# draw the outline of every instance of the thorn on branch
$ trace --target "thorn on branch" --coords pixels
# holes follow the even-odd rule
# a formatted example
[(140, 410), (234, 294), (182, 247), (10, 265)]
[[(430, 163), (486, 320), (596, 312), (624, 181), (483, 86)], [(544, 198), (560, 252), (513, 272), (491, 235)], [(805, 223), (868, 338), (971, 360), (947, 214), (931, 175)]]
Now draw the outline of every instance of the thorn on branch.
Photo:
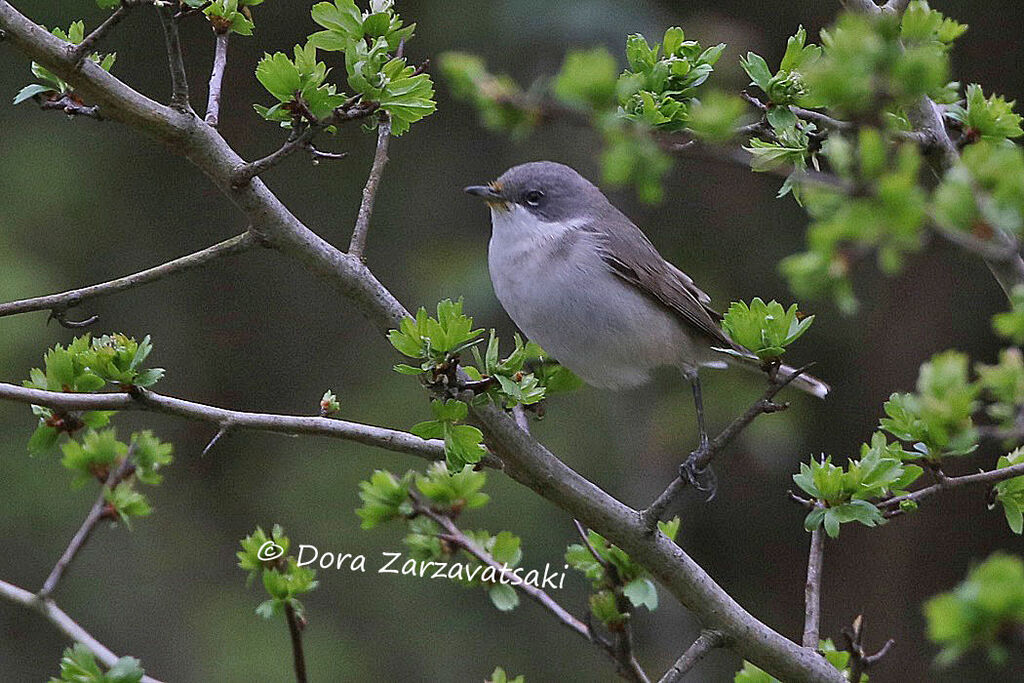
[(231, 427), (230, 423), (223, 423), (217, 432), (203, 449), (200, 455), (205, 457), (220, 440), (227, 434)]
[[(67, 329), (79, 329), (89, 327), (99, 320), (99, 315), (93, 315), (86, 319), (79, 321), (72, 321), (67, 318), (67, 312), (65, 308), (57, 308), (52, 309), (47, 321), (55, 320), (63, 327)], [(69, 304), (70, 307), (75, 304)]]

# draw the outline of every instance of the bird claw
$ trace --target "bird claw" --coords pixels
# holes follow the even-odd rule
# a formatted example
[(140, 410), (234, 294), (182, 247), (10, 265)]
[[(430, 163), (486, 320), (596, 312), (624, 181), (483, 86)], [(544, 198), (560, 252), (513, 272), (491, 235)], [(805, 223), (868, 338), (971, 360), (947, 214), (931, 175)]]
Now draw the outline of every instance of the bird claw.
[(717, 492), (717, 477), (713, 469), (710, 465), (699, 467), (689, 459), (680, 466), (679, 475), (683, 479), (696, 490), (708, 494), (706, 502), (710, 502), (715, 496)]

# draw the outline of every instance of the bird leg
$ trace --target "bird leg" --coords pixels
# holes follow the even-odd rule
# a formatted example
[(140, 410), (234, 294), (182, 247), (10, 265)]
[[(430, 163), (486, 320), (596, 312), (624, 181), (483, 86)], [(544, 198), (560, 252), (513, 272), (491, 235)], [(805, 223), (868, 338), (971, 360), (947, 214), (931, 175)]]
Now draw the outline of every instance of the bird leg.
[(709, 439), (707, 434), (703, 404), (701, 384), (697, 370), (684, 371), (684, 375), (690, 383), (692, 388), (699, 434), (699, 444), (697, 449), (693, 451), (680, 467), (680, 476), (698, 491), (709, 493), (708, 500), (714, 498), (717, 487), (717, 478), (712, 468), (707, 462), (709, 451)]

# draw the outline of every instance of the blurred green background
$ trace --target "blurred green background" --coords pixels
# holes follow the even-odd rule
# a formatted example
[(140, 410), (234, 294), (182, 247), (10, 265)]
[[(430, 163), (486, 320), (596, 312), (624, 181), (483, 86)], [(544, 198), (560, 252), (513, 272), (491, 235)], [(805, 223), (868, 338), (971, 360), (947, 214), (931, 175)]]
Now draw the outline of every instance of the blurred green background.
[[(236, 542), (258, 524), (282, 523), (294, 542), (369, 556), (372, 570), (381, 551), (401, 551), (399, 527), (363, 532), (355, 515), (357, 483), (379, 467), (400, 472), (423, 465), (417, 459), (337, 441), (236, 432), (199, 458), (215, 427), (156, 415), (125, 414), (119, 428), (150, 427), (176, 447), (177, 459), (151, 497), (157, 512), (129, 531), (99, 528), (58, 590), (58, 603), (108, 647), (140, 657), (151, 674), (172, 681), (286, 681), (292, 677), (287, 627), (252, 613), (261, 598), (235, 566)], [(951, 346), (991, 363), (997, 347), (988, 319), (1006, 303), (983, 263), (937, 243), (927, 245), (899, 278), (884, 278), (867, 265), (856, 276), (862, 311), (847, 319), (826, 302), (800, 302), (819, 317), (795, 352), (836, 388), (826, 403), (794, 395), (791, 411), (761, 419), (719, 460), (719, 496), (708, 504), (691, 494), (681, 506), (681, 545), (748, 610), (790, 637), (800, 636), (807, 535), (786, 493), (799, 461), (822, 451), (845, 459), (870, 437), (888, 393), (912, 388), (920, 361)], [(91, 302), (75, 314), (102, 316), (95, 330), (154, 336), (152, 363), (168, 369), (161, 392), (241, 409), (310, 414), (327, 387), (339, 394), (344, 418), (403, 428), (430, 416), (425, 395), (415, 382), (392, 373), (393, 352), (350, 306), (295, 264), (271, 252), (258, 251), (143, 289)], [(0, 105), (0, 300), (11, 300), (109, 279), (196, 250), (244, 230), (243, 220), (196, 170), (155, 143), (116, 124), (74, 119), (24, 106)], [(533, 681), (614, 680), (609, 662), (530, 602), (505, 615), (494, 610), (483, 593), (432, 580), (321, 570), (321, 587), (308, 597), (307, 657), (312, 681), (480, 681), (498, 664)], [(494, 297), (486, 271), (487, 213), (460, 188), (494, 178), (510, 165), (536, 159), (562, 160), (597, 180), (597, 136), (557, 124), (517, 142), (490, 134), (439, 83), (437, 112), (394, 143), (370, 232), (368, 260), (378, 277), (410, 308), (461, 295), (479, 324), (509, 335), (513, 328)], [(715, 76), (722, 87), (745, 86), (737, 57), (751, 48), (777, 64), (787, 38), (802, 22), (813, 36), (834, 17), (838, 3), (810, 1), (580, 2), (407, 2), (398, 10), (419, 27), (406, 52), (415, 62), (451, 49), (480, 53), (496, 72), (508, 72), (524, 83), (556, 71), (567, 47), (604, 44), (620, 57), (627, 32), (658, 36), (673, 23), (704, 43), (729, 43)], [(1021, 656), (997, 671), (975, 656), (944, 672), (930, 668), (935, 651), (923, 637), (922, 600), (957, 583), (971, 563), (997, 548), (1022, 551), (998, 511), (989, 513), (978, 490), (937, 497), (918, 513), (874, 531), (851, 524), (826, 548), (823, 634), (834, 636), (859, 613), (866, 614), (869, 647), (898, 640), (872, 681), (1012, 681)], [(722, 310), (733, 299), (791, 298), (774, 265), (801, 245), (806, 216), (792, 200), (774, 200), (779, 180), (727, 166), (680, 159), (669, 176), (664, 204), (644, 207), (626, 192), (609, 193), (669, 259), (691, 274)], [(647, 388), (618, 394), (590, 389), (554, 399), (535, 433), (569, 464), (632, 506), (644, 506), (661, 490), (696, 439), (689, 388), (669, 373)], [(57, 456), (30, 458), (24, 448), (34, 422), (27, 406), (0, 403), (0, 578), (36, 590), (93, 503), (94, 489), (71, 491)], [(250, 104), (267, 100), (252, 72), (263, 51), (287, 50), (314, 29), (306, 2), (273, 0), (257, 8), (255, 38), (232, 40), (220, 129), (246, 159), (276, 150), (284, 134), (256, 117)], [(375, 138), (350, 125), (329, 146), (350, 158), (313, 167), (297, 154), (265, 178), (296, 215), (334, 244), (347, 244)], [(1014, 98), (1022, 95), (1021, 3), (959, 0), (933, 4), (971, 27), (954, 54), (958, 78)], [(523, 537), (526, 566), (558, 565), (574, 534), (569, 516), (504, 477), (490, 476), (491, 505), (463, 516), (467, 528), (510, 529)], [(0, 603), (0, 680), (33, 681), (55, 673), (64, 641), (40, 616)], [(148, 95), (165, 98), (168, 90), (162, 38), (152, 11), (135, 11), (102, 47), (119, 52), (113, 72)], [(0, 380), (20, 382), (48, 346), (74, 336), (37, 313), (0, 319)], [(664, 593), (660, 610), (635, 619), (639, 660), (659, 676), (696, 634), (699, 625)], [(761, 393), (756, 376), (708, 373), (705, 398), (712, 428), (719, 428)], [(196, 19), (182, 29), (195, 106), (202, 108), (214, 42), (207, 25)], [(17, 1), (18, 8), (47, 27), (84, 17), (92, 27), (104, 16), (92, 2)], [(26, 59), (0, 43), (0, 98), (7, 102), (31, 77)], [(702, 662), (693, 680), (729, 680), (740, 661), (719, 650)], [(579, 614), (585, 610), (586, 584), (574, 575), (557, 597)], [(961, 465), (994, 464), (994, 450)]]

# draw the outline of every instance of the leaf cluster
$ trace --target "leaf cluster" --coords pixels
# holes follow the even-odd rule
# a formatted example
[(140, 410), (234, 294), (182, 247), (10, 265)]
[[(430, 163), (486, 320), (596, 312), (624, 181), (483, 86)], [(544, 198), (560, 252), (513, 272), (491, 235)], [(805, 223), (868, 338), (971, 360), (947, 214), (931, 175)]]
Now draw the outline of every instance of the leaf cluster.
[(298, 566), (296, 558), (288, 554), (290, 541), (279, 524), (274, 524), (269, 537), (260, 526), (240, 541), (241, 550), (236, 553), (239, 567), (248, 573), (246, 586), (250, 586), (256, 577), (260, 577), (269, 599), (261, 603), (256, 609), (257, 614), (267, 619), (284, 614), (287, 607), (291, 606), (300, 621), (304, 619), (304, 607), (297, 597), (315, 589), (319, 583), (315, 580), (315, 570), (306, 566)]
[(802, 336), (813, 322), (814, 315), (804, 316), (798, 313), (797, 304), (793, 304), (786, 310), (775, 299), (766, 304), (761, 298), (754, 298), (749, 305), (741, 301), (733, 302), (723, 317), (722, 326), (732, 340), (756, 354), (760, 360), (767, 362), (778, 360), (789, 346)]
[[(18, 104), (34, 97), (52, 99), (66, 95), (80, 103), (72, 88), (69, 84), (37, 62), (32, 62), (31, 69), (33, 75), (40, 81), (28, 85), (21, 89), (13, 99), (13, 104)], [(57, 37), (74, 45), (81, 43), (85, 38), (84, 22), (78, 21), (72, 23), (66, 31), (60, 28), (55, 28), (50, 32)], [(101, 55), (97, 53), (90, 53), (86, 58), (99, 64), (104, 70), (109, 72), (116, 59), (116, 53), (112, 53)]]
[(104, 673), (92, 652), (83, 643), (77, 643), (72, 646), (64, 649), (60, 663), (60, 675), (49, 678), (49, 683), (139, 683), (145, 674), (138, 659), (128, 656), (121, 657)]
[(950, 665), (966, 652), (977, 649), (986, 651), (991, 661), (997, 664), (1004, 662), (1009, 657), (1003, 635), (1024, 627), (1024, 563), (1020, 558), (1001, 553), (996, 553), (970, 570), (965, 580), (949, 592), (938, 595), (927, 601), (924, 606), (929, 639), (942, 648), (937, 657), (937, 664), (945, 666)]

